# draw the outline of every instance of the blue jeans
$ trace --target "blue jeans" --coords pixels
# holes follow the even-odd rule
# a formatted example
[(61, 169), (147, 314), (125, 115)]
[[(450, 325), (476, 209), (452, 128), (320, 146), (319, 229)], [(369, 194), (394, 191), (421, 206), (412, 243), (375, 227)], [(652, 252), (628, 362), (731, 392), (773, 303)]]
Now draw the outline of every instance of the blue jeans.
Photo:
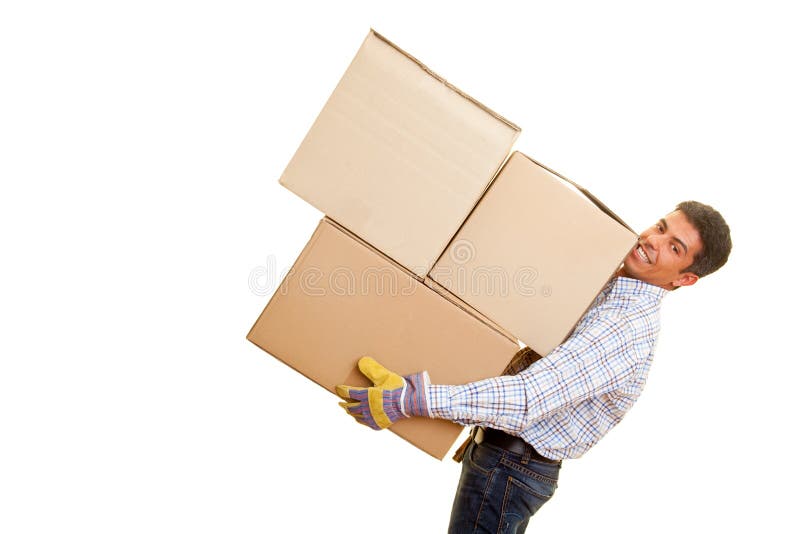
[(530, 517), (554, 494), (561, 464), (549, 464), (518, 455), (486, 443), (477, 444), (473, 441), (467, 448), (462, 461), (462, 471), (451, 514), (449, 534), (482, 533), (520, 533), (525, 531)]

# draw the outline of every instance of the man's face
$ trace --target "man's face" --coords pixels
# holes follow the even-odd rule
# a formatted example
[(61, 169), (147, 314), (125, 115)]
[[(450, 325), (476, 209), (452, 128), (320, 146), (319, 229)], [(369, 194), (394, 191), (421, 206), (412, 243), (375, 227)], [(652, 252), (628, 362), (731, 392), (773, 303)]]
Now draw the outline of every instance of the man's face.
[(625, 257), (622, 274), (626, 276), (668, 289), (695, 284), (698, 278), (693, 272), (681, 272), (693, 263), (695, 255), (702, 250), (702, 243), (698, 232), (681, 211), (673, 211), (641, 234), (637, 246)]

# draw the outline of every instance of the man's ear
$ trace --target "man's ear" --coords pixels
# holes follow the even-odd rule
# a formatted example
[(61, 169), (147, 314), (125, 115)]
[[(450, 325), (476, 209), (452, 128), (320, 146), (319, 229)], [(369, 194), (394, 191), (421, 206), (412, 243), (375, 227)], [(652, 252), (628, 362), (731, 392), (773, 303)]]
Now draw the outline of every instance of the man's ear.
[(690, 286), (696, 283), (699, 278), (696, 274), (689, 272), (685, 272), (680, 274), (679, 278), (675, 279), (671, 284), (674, 288), (686, 286)]

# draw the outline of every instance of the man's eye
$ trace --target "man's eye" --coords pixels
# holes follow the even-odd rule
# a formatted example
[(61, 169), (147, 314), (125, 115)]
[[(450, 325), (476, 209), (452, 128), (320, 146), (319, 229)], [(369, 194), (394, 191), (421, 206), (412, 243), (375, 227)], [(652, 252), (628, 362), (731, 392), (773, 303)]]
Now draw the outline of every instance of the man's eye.
[(673, 252), (677, 254), (678, 252), (678, 251), (677, 247), (673, 245), (672, 248)]

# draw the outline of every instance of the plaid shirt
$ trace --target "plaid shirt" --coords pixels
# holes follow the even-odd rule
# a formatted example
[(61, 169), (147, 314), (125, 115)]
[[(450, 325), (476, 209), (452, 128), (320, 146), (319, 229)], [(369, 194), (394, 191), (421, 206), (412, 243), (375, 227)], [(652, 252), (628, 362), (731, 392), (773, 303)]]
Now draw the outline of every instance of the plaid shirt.
[(659, 328), (659, 308), (666, 290), (631, 278), (616, 277), (607, 284), (578, 323), (570, 337), (548, 355), (513, 375), (487, 379), (459, 386), (431, 385), (428, 391), (432, 416), (451, 420), (463, 424), (478, 424), (499, 429), (522, 438), (529, 443), (541, 454), (553, 459), (575, 458), (581, 456), (622, 419), (640, 394), (650, 368)]

